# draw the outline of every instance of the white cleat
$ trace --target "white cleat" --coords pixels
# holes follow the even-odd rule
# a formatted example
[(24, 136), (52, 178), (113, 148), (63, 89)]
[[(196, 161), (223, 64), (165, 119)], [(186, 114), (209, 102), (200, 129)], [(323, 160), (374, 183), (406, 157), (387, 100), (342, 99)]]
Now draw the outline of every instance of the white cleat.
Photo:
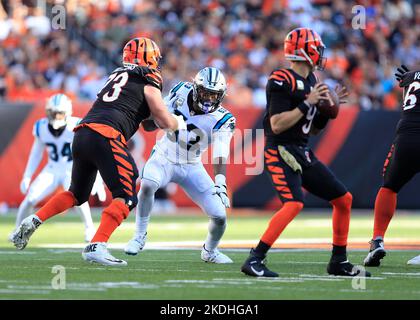
[(406, 263), (409, 265), (420, 265), (420, 255), (418, 256), (417, 256), (411, 259)]
[(217, 248), (211, 251), (206, 250), (203, 245), (203, 248), (201, 252), (201, 259), (206, 262), (220, 264), (229, 264), (234, 262), (226, 255), (220, 252)]
[(16, 229), (11, 233), (10, 233), (8, 237), (8, 241), (13, 243), (13, 239), (14, 233), (15, 233), (17, 229)]
[(93, 227), (89, 227), (91, 228), (85, 228), (85, 231), (84, 236), (85, 242), (88, 242), (89, 243), (92, 239), (96, 233), (96, 229)]
[(111, 255), (107, 249), (107, 243), (99, 242), (94, 242), (96, 243), (91, 243), (86, 246), (82, 253), (82, 256), (85, 261), (93, 263), (97, 263), (106, 266), (126, 266), (127, 262), (123, 260), (115, 258)]
[(9, 237), (10, 240), (18, 250), (23, 250), (27, 245), (31, 236), (34, 232), (42, 223), (42, 222), (36, 215), (32, 214), (23, 220), (19, 226)]
[(125, 253), (128, 255), (136, 255), (144, 248), (147, 238), (147, 233), (139, 237), (135, 237), (127, 243), (127, 244), (124, 249)]

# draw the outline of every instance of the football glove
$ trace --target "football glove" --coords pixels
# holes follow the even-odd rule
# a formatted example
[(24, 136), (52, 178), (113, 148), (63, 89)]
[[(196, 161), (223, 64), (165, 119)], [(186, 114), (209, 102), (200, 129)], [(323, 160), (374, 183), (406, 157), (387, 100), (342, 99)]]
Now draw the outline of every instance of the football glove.
[(397, 72), (395, 74), (396, 79), (399, 83), (400, 81), (400, 87), (401, 85), (401, 80), (402, 82), (404, 75), (410, 70), (405, 65), (401, 65), (398, 69), (397, 67)]
[(178, 129), (176, 130), (186, 130), (187, 128), (186, 122), (185, 121), (182, 115), (173, 115), (173, 117), (177, 120), (178, 124)]
[(230, 208), (230, 201), (227, 194), (226, 179), (224, 175), (223, 174), (219, 174), (215, 176), (215, 190), (213, 194), (219, 196), (225, 208)]
[(28, 177), (24, 177), (21, 182), (20, 185), (20, 189), (21, 193), (25, 195), (27, 192), (28, 191), (31, 180), (32, 179)]

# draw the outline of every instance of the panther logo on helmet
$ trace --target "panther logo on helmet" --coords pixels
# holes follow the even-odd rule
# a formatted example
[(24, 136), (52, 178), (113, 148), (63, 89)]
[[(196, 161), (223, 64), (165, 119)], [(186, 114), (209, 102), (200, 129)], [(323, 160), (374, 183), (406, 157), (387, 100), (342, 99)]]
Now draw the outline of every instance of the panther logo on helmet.
[(49, 123), (53, 128), (53, 129), (57, 130), (67, 125), (67, 121), (72, 114), (72, 103), (69, 97), (63, 94), (55, 94), (49, 98), (46, 104), (46, 112)]
[(150, 39), (143, 37), (131, 39), (124, 47), (123, 52), (123, 66), (143, 66), (148, 67), (152, 69), (159, 69), (159, 62), (162, 57), (161, 56), (160, 50), (156, 43)]
[(305, 61), (309, 63), (312, 67), (321, 70), (323, 70), (327, 59), (323, 57), (325, 46), (321, 38), (318, 33), (313, 30), (309, 28), (296, 28), (287, 34), (284, 43), (284, 52), (286, 60), (293, 61)]
[(213, 112), (219, 107), (227, 92), (227, 87), (225, 77), (219, 69), (212, 67), (206, 67), (197, 73), (193, 80), (193, 99), (196, 104), (201, 111), (206, 114)]

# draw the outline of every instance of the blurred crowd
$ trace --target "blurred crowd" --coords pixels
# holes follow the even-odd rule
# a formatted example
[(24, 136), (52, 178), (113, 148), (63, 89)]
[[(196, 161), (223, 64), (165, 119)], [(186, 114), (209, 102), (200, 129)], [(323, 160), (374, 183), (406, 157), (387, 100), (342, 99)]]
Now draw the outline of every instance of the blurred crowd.
[[(420, 0), (398, 0), (386, 1), (376, 0), (354, 1), (334, 0), (162, 0), (69, 0), (65, 1), (46, 1), (52, 4), (66, 3), (66, 27), (76, 28), (103, 53), (115, 61), (121, 61), (121, 49), (128, 39), (137, 36), (146, 36), (151, 38), (160, 46), (163, 57), (162, 69), (165, 93), (178, 81), (191, 79), (200, 68), (211, 65), (220, 68), (228, 79), (228, 94), (225, 105), (265, 108), (265, 86), (267, 77), (274, 68), (289, 66), (283, 55), (283, 41), (287, 33), (295, 27), (311, 27), (321, 35), (326, 46), (327, 65), (325, 72), (317, 72), (321, 79), (333, 87), (337, 83), (346, 85), (350, 93), (350, 104), (355, 104), (366, 110), (398, 108), (401, 95), (393, 76), (396, 67), (403, 63), (413, 68), (420, 66)], [(34, 91), (47, 87), (54, 90), (63, 90), (81, 98), (93, 99), (105, 80), (108, 71), (92, 58), (92, 52), (83, 52), (77, 39), (69, 41), (66, 30), (54, 30), (45, 10), (34, 5), (40, 1), (20, 0), (10, 1), (2, 0), (0, 10), (0, 96), (14, 90), (20, 92)], [(365, 13), (365, 20), (359, 15)]]

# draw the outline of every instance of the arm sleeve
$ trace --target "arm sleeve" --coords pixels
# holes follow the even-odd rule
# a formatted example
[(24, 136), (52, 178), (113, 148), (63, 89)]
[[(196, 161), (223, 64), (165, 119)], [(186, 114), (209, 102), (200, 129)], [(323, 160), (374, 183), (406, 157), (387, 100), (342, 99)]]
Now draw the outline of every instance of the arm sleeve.
[(233, 135), (236, 124), (236, 119), (232, 116), (226, 123), (217, 130), (213, 131), (212, 138), (213, 143), (212, 154), (213, 159), (218, 158), (222, 158), (226, 159), (229, 157), (230, 149), (230, 142)]
[(267, 84), (267, 89), (266, 87), (267, 92), (269, 109), (269, 115), (272, 116), (283, 112), (292, 110), (291, 103), (292, 103), (291, 98), (291, 90), (289, 84), (285, 81), (281, 81), (273, 79), (270, 79)]
[(42, 159), (43, 154), (44, 146), (40, 139), (36, 136), (35, 137), (35, 138), (30, 154), (25, 170), (23, 177), (26, 178), (31, 178), (38, 166)]

